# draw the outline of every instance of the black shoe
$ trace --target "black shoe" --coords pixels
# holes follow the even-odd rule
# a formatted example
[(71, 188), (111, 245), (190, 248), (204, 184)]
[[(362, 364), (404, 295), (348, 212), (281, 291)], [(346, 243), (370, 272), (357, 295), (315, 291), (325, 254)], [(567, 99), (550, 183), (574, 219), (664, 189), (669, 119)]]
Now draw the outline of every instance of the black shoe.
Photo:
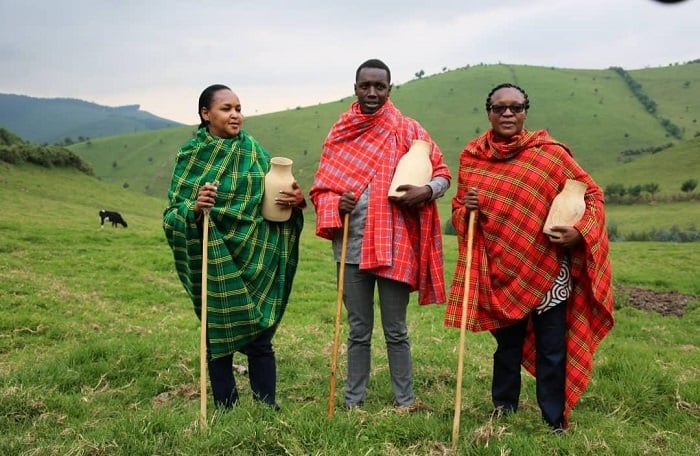
[(488, 419), (491, 420), (498, 419), (512, 413), (515, 413), (516, 409), (508, 407), (502, 406), (496, 406), (490, 413), (489, 411)]
[(269, 403), (265, 401), (260, 400), (256, 400), (256, 401), (265, 406), (271, 409), (276, 412), (282, 411), (281, 410), (281, 406), (277, 403)]
[(214, 402), (214, 406), (217, 410), (226, 411), (233, 409), (237, 404), (238, 402), (238, 396), (236, 396), (229, 399), (223, 401), (215, 400)]
[(353, 410), (358, 409), (363, 406), (364, 402), (365, 401), (359, 401), (361, 402), (353, 403), (346, 403), (345, 407), (346, 407), (347, 410)]
[(548, 420), (543, 417), (544, 420), (550, 428), (553, 434), (560, 434), (564, 432), (566, 427), (563, 419), (552, 420)]

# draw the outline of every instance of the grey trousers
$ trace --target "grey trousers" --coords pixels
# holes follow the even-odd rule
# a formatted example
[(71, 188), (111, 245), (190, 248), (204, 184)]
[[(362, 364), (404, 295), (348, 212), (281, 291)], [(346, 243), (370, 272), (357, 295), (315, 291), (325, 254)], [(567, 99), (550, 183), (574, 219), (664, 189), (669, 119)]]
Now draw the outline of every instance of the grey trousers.
[(347, 374), (345, 396), (345, 402), (348, 407), (355, 406), (365, 401), (370, 373), (371, 357), (371, 340), (374, 321), (374, 291), (377, 284), (382, 326), (387, 350), (391, 383), (395, 398), (395, 405), (402, 406), (412, 404), (415, 399), (413, 389), (411, 350), (406, 322), (406, 314), (410, 291), (410, 287), (406, 284), (376, 276), (370, 273), (360, 271), (357, 264), (345, 264), (343, 297), (348, 316), (349, 327), (348, 342)]

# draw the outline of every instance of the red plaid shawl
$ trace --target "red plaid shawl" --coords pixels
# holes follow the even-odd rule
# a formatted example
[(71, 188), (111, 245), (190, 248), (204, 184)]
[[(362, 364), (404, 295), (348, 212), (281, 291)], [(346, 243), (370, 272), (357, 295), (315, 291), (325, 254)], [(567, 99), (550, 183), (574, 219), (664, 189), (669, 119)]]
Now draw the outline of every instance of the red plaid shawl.
[(419, 304), (444, 303), (445, 299), (441, 230), (437, 207), (434, 201), (417, 210), (404, 209), (390, 202), (387, 196), (392, 177), (398, 161), (408, 150), (415, 138), (432, 142), (431, 159), (433, 166), (433, 177), (441, 176), (450, 181), (450, 175), (439, 148), (416, 120), (403, 116), (388, 99), (382, 108), (374, 114), (362, 114), (358, 103), (354, 102), (331, 129), (324, 143), (318, 170), (309, 194), (316, 211), (316, 235), (331, 240), (335, 230), (343, 227), (338, 208), (340, 195), (349, 190), (358, 197), (371, 185), (367, 217), (362, 246), (360, 269), (370, 270), (376, 275), (409, 284), (413, 291), (419, 290)]
[[(453, 201), (453, 223), (462, 241), (466, 240), (468, 212), (462, 203), (469, 187), (476, 187), (480, 195), (480, 208), (475, 229), (466, 327), (472, 331), (492, 330), (509, 325), (531, 313), (554, 282), (560, 267), (556, 250), (542, 231), (551, 202), (563, 187), (567, 178), (585, 182), (589, 186), (585, 195), (586, 209), (583, 218), (575, 225), (584, 241), (570, 252), (574, 289), (567, 308), (568, 339), (567, 344), (566, 417), (585, 390), (591, 377), (593, 356), (599, 343), (613, 326), (611, 276), (602, 192), (598, 186), (574, 160), (566, 146), (557, 142), (544, 131), (524, 131), (509, 144), (495, 143), (490, 130), (468, 144), (460, 156), (459, 185)], [(460, 252), (446, 312), (445, 325), (460, 328), (466, 266), (466, 242), (460, 242)], [(534, 336), (530, 322), (523, 354), (523, 365), (531, 374), (535, 374), (535, 353)]]

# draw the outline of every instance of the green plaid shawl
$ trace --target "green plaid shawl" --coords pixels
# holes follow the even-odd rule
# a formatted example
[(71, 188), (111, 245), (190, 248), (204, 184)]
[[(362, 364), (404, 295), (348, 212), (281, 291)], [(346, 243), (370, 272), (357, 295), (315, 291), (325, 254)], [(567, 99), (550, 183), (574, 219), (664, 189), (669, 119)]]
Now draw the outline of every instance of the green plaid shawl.
[(269, 169), (270, 156), (256, 140), (243, 131), (236, 138), (224, 139), (214, 137), (204, 127), (197, 132), (196, 137), (182, 147), (178, 153), (169, 194), (169, 206), (163, 213), (165, 235), (173, 252), (177, 273), (194, 306), (195, 313), (201, 318), (202, 235), (194, 217), (193, 207), (199, 190), (206, 182), (219, 181), (216, 203), (210, 213), (210, 226), (208, 249), (207, 318), (211, 353), (214, 358), (230, 354), (242, 348), (264, 330), (280, 322), (286, 307), (298, 261), (298, 242), (303, 223), (302, 210), (295, 209), (290, 220), (282, 223), (264, 221), (261, 214), (265, 175)]

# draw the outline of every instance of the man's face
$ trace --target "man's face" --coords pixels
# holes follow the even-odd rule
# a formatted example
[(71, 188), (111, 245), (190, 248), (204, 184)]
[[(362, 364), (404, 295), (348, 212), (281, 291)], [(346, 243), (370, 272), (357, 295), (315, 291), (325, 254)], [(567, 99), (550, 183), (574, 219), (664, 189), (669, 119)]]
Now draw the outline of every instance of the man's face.
[(391, 86), (388, 80), (388, 75), (385, 70), (377, 68), (362, 68), (359, 73), (354, 88), (356, 96), (363, 114), (373, 114), (380, 109), (389, 97)]

